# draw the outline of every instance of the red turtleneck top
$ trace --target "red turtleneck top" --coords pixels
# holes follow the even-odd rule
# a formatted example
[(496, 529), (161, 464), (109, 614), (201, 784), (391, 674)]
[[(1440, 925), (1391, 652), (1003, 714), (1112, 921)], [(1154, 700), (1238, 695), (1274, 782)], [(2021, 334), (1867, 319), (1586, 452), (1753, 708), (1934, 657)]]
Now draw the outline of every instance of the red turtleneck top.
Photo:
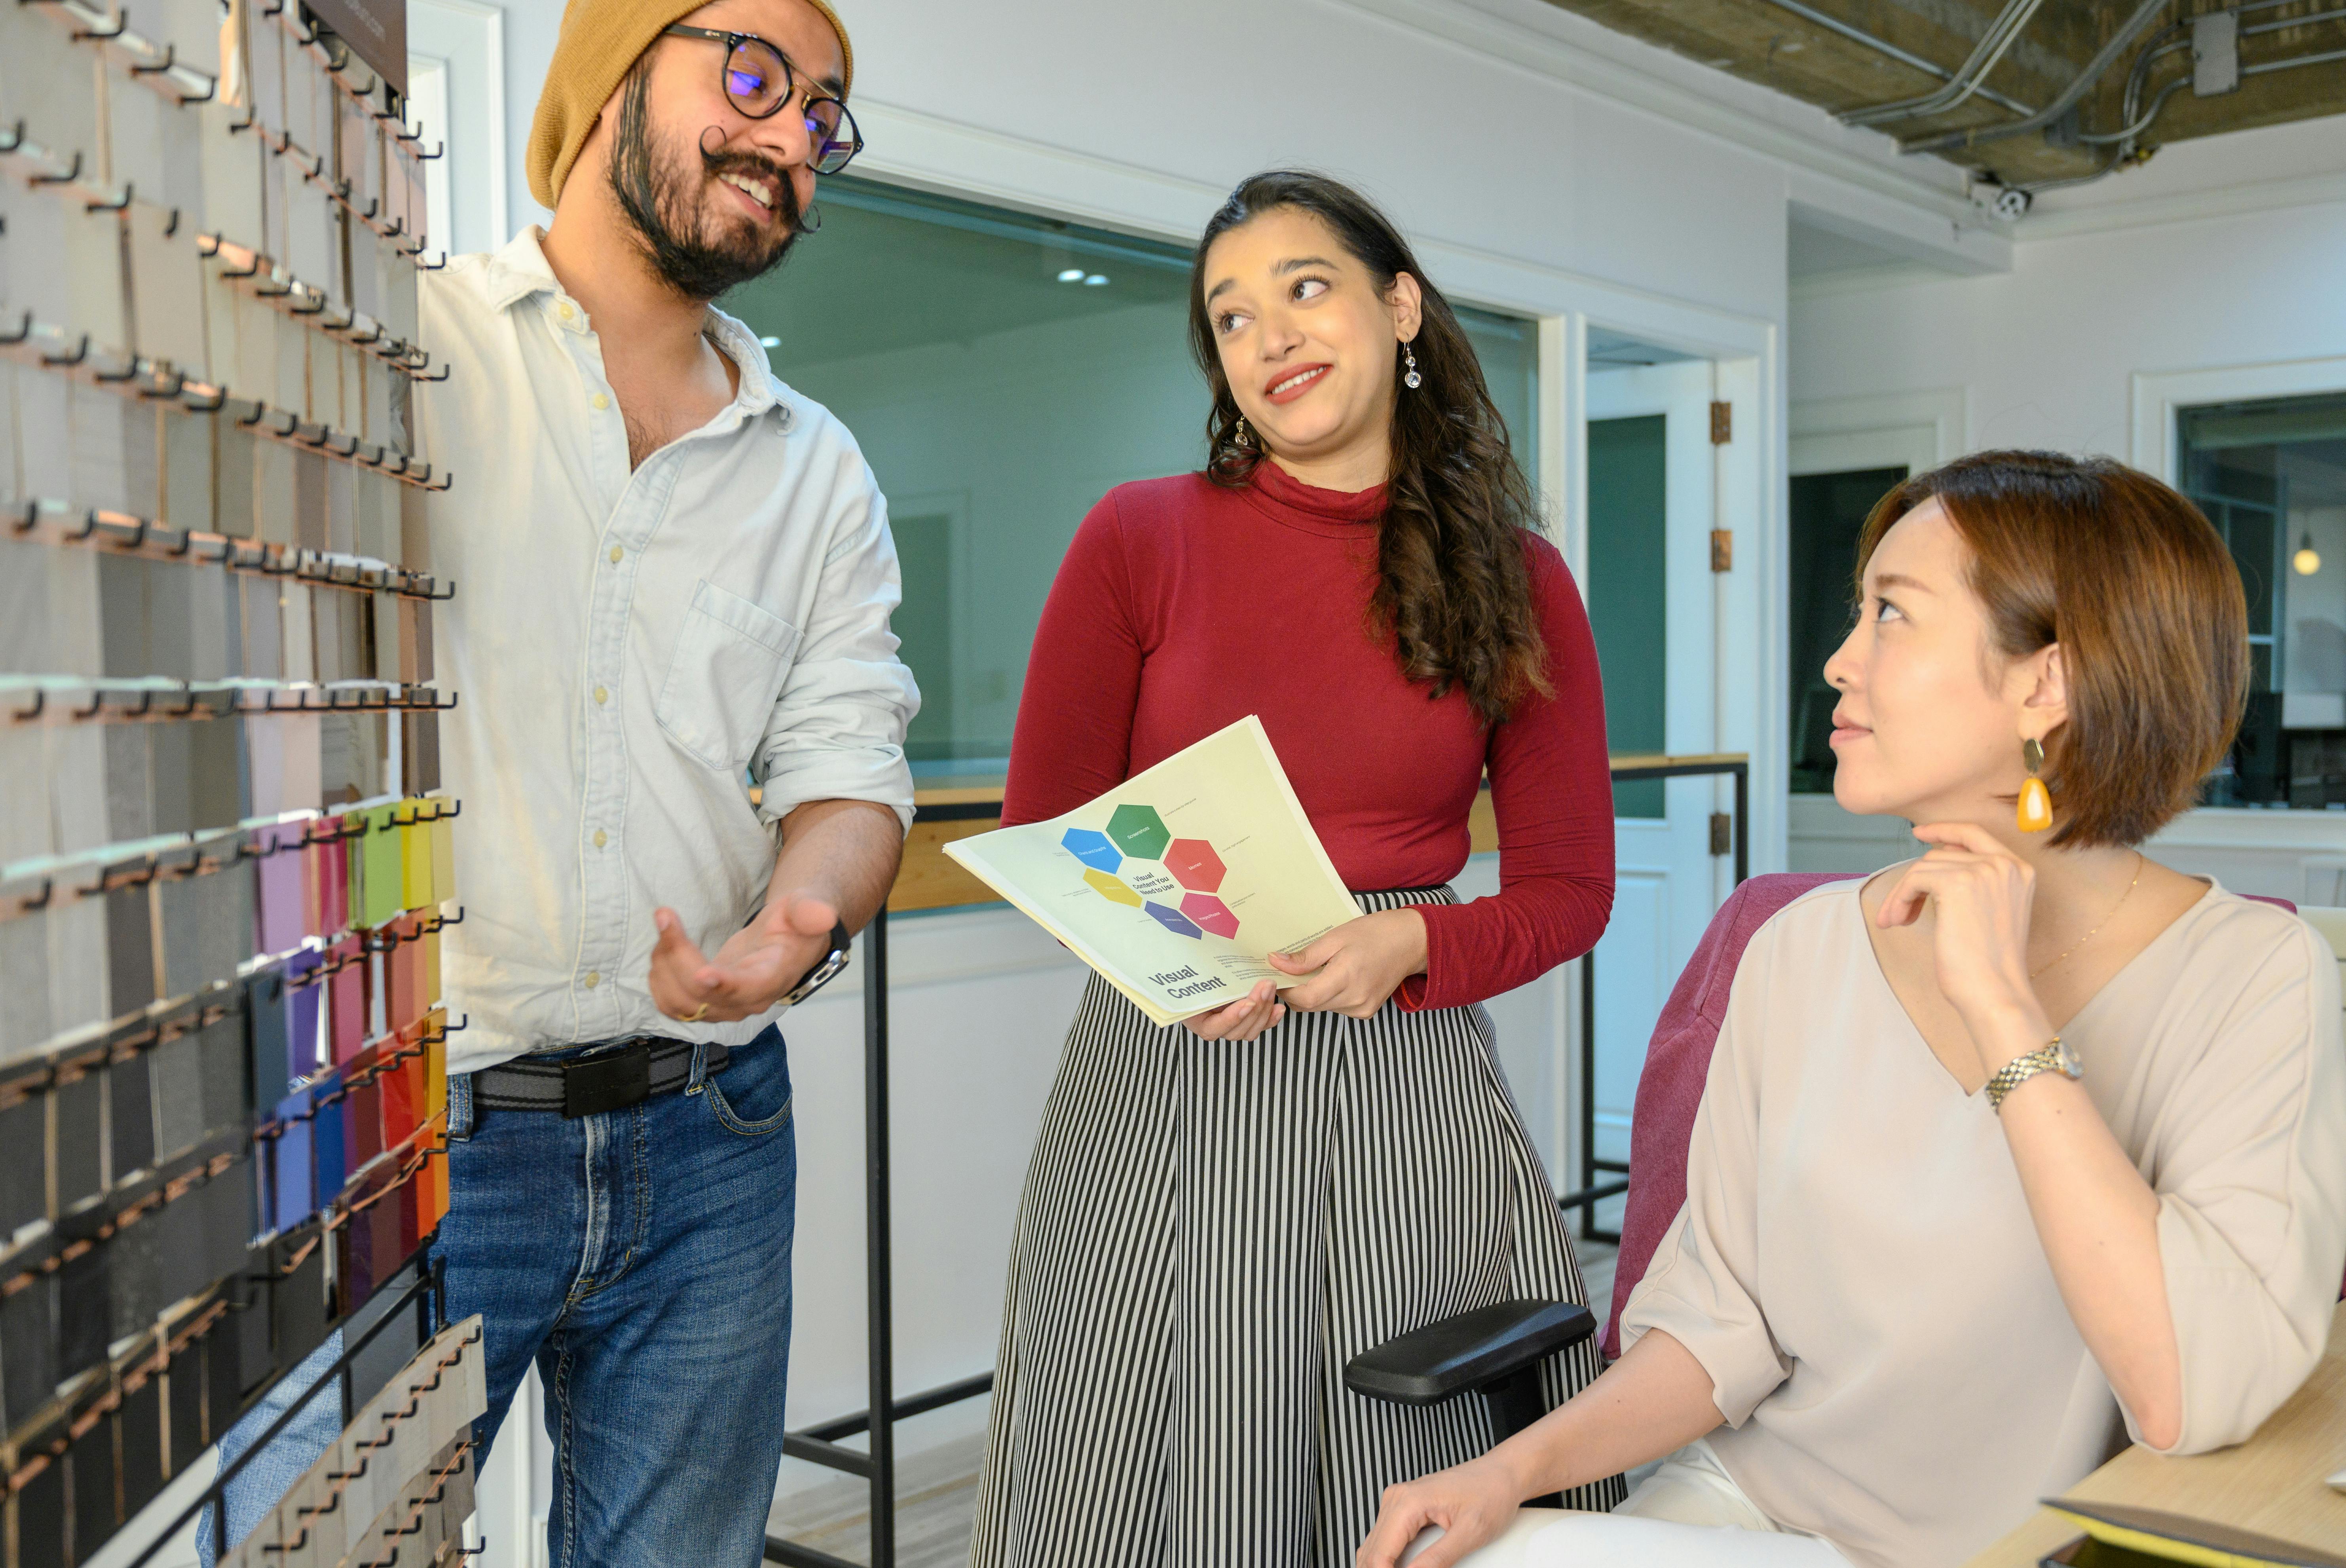
[(1369, 620), (1383, 487), (1350, 494), (1309, 487), (1267, 461), (1246, 489), (1223, 489), (1198, 474), (1119, 485), (1090, 511), (1062, 563), (1037, 628), (1016, 722), (1002, 820), (1007, 825), (1056, 817), (1248, 714), (1259, 715), (1306, 812), (1348, 887), (1362, 891), (1438, 885), (1457, 874), (1469, 856), (1468, 814), (1487, 769), (1501, 841), (1501, 893), (1457, 906), (1425, 906), (1428, 966), (1396, 995), (1404, 1009), (1465, 1005), (1523, 984), (1591, 947), (1606, 927), (1614, 889), (1614, 832), (1600, 677), (1581, 596), (1558, 553), (1543, 539), (1526, 546), (1554, 698), (1525, 697), (1507, 722), (1486, 729), (1456, 689), (1436, 701), (1402, 676), (1392, 636), (1373, 636)]

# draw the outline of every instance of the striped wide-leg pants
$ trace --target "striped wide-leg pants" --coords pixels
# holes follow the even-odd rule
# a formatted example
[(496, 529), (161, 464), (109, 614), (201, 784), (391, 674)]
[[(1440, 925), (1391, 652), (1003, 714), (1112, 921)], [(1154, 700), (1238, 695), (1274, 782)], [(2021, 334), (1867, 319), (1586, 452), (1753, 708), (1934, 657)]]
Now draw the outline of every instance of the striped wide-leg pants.
[[(1334, 1013), (1293, 1014), (1253, 1042), (1204, 1041), (1178, 1027), (1159, 1029), (1096, 975), (1088, 984), (1046, 1109), (1016, 1225), (972, 1568), (1349, 1568), (1386, 1485), (1471, 1460), (1491, 1444), (1486, 1412), (1472, 1396), (1424, 1410), (1365, 1400), (1342, 1386), (1345, 1361), (1387, 1339), (1458, 1312), (1511, 1298), (1586, 1299), (1564, 1221), (1496, 1064), (1490, 1021), (1480, 1006), (1407, 1014), (1390, 1005), (1362, 1023)], [(1594, 1339), (1551, 1359), (1542, 1374), (1556, 1403), (1600, 1370)], [(1448, 889), (1359, 894), (1364, 911), (1454, 900)], [(1621, 1498), (1619, 1477), (1567, 1494), (1567, 1506), (1604, 1511)]]

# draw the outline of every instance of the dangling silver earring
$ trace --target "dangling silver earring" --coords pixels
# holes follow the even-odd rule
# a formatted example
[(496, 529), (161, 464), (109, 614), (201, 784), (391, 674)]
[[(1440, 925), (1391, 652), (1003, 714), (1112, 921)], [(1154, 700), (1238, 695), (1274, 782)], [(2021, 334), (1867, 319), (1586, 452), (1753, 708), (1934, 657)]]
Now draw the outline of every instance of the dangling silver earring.
[(1251, 443), (1245, 418), (1241, 414), (1237, 422), (1233, 437), (1234, 444), (1242, 448), (1250, 446)]
[(1413, 351), (1409, 343), (1405, 341), (1403, 347), (1406, 369), (1403, 380), (1404, 385), (1413, 391), (1422, 385), (1422, 378), (1416, 366)]

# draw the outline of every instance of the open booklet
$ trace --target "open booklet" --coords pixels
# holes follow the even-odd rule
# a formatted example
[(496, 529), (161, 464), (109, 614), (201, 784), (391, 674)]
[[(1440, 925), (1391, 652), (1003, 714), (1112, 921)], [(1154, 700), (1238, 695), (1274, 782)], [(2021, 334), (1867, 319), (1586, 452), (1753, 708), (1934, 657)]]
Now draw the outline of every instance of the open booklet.
[(1265, 954), (1299, 949), (1361, 912), (1313, 831), (1257, 717), (1248, 716), (1062, 817), (974, 836), (944, 845), (945, 852), (1065, 943), (1161, 1026), (1237, 1000), (1262, 979), (1295, 983), (1265, 962)]

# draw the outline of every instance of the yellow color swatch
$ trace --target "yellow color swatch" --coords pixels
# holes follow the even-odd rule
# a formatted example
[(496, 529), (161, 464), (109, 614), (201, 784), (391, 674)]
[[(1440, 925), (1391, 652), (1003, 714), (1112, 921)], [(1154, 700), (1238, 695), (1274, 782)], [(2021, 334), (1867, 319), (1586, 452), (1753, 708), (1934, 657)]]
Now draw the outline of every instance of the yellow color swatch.
[(432, 878), (432, 903), (444, 902), (456, 897), (453, 854), (454, 821), (446, 813), (454, 809), (453, 802), (444, 800), (439, 803), (444, 815), (430, 824)]
[(401, 830), (402, 871), (402, 908), (408, 910), (423, 909), (434, 902), (434, 873), (431, 830), (427, 819), (433, 808), (420, 799), (403, 801), (398, 816), (411, 824)]

